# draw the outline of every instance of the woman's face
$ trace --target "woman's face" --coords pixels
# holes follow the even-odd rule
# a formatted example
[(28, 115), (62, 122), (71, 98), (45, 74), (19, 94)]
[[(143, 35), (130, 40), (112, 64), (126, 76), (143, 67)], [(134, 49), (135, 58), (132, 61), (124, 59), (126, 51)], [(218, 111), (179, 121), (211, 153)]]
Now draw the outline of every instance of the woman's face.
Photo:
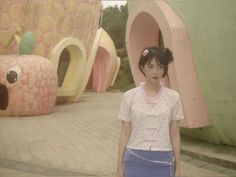
[(154, 58), (152, 60), (146, 63), (142, 69), (146, 76), (146, 80), (150, 82), (155, 83), (159, 82), (162, 77), (164, 73), (164, 66), (159, 63), (158, 61), (158, 64)]

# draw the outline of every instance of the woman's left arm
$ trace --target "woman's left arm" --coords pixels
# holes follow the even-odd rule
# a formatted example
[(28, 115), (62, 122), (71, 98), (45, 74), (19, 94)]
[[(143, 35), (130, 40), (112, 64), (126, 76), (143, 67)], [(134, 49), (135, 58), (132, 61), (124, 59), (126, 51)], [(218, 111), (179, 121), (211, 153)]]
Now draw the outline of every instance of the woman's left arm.
[(175, 176), (178, 177), (180, 176), (180, 139), (179, 124), (179, 120), (172, 120), (170, 126), (170, 138), (174, 154), (175, 158), (176, 167)]

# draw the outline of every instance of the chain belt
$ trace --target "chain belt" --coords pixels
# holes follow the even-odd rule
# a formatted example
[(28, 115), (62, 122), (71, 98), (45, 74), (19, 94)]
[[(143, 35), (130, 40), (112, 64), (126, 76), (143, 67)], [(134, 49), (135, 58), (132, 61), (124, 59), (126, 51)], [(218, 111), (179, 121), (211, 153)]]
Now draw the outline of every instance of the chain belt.
[(127, 148), (127, 149), (130, 153), (138, 158), (143, 160), (146, 161), (158, 164), (167, 164), (172, 166), (174, 161), (176, 160), (173, 158), (172, 161), (168, 162), (169, 161), (165, 161), (154, 160), (146, 158), (145, 158), (137, 154), (130, 149)]

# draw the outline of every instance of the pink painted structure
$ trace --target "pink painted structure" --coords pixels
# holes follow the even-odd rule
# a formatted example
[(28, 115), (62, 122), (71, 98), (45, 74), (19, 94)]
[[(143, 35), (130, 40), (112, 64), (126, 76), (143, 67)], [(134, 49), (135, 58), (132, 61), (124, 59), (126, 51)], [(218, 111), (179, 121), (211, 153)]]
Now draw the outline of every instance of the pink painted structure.
[(98, 91), (98, 92), (105, 91), (106, 91), (106, 84), (108, 73), (110, 58), (109, 54), (104, 48), (100, 47), (99, 46), (96, 56), (92, 74), (93, 77), (91, 77), (93, 83), (92, 85), (92, 89)]
[(170, 65), (168, 77), (163, 79), (163, 84), (179, 92), (181, 96), (185, 116), (185, 120), (181, 122), (181, 126), (189, 128), (192, 128), (208, 126), (211, 122), (206, 110), (206, 107), (195, 69), (192, 53), (187, 31), (184, 24), (178, 16), (165, 1), (153, 0), (148, 1), (132, 1), (132, 7), (130, 10), (126, 30), (126, 41), (128, 54), (130, 61), (131, 69), (136, 85), (137, 85), (144, 80), (143, 76), (138, 68), (138, 62), (141, 51), (146, 47), (151, 46), (164, 46), (170, 48), (174, 56), (174, 62)]
[(102, 29), (100, 29), (100, 37), (99, 41), (97, 45), (97, 49), (93, 64), (92, 71), (90, 71), (91, 74), (87, 85), (86, 88), (94, 90), (98, 92), (103, 92), (107, 90), (113, 84), (120, 66), (119, 63), (119, 58), (117, 58), (116, 53), (115, 47), (113, 42), (109, 35)]

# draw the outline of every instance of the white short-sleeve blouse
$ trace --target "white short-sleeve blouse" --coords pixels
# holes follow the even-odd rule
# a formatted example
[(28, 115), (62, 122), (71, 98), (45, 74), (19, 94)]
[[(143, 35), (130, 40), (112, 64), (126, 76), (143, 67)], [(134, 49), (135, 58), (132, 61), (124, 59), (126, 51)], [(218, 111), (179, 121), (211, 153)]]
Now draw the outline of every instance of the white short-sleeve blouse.
[(141, 85), (124, 93), (120, 108), (119, 114), (118, 118), (124, 121), (131, 122), (132, 131), (130, 137), (127, 148), (156, 151), (168, 151), (173, 149), (170, 142), (169, 127), (171, 121), (184, 119), (182, 108), (181, 101), (179, 94), (175, 91), (162, 86), (158, 94), (154, 97), (147, 97), (144, 92), (143, 85)]

